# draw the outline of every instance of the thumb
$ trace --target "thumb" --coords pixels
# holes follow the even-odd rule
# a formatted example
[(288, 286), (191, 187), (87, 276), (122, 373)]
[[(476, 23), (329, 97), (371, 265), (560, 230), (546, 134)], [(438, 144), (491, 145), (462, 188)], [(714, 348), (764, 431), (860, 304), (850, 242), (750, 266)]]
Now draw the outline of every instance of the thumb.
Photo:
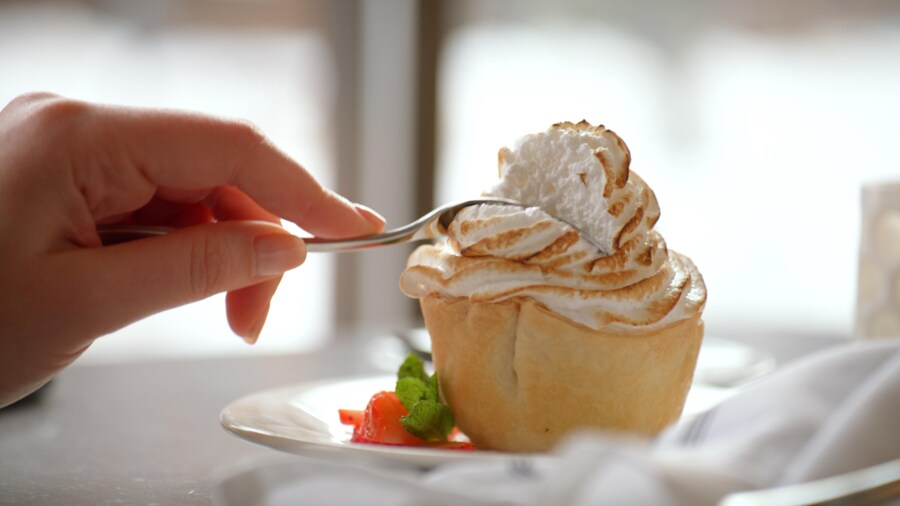
[[(184, 228), (162, 236), (105, 247), (78, 250), (61, 255), (67, 264), (51, 270), (57, 273), (75, 273), (84, 280), (60, 291), (81, 292), (69, 294), (67, 314), (73, 305), (84, 308), (80, 315), (97, 315), (97, 321), (84, 323), (94, 328), (83, 329), (96, 335), (108, 333), (149, 315), (204, 298), (217, 293), (234, 290), (276, 278), (286, 271), (301, 265), (306, 257), (306, 249), (302, 240), (275, 224), (253, 221), (229, 221)], [(57, 276), (54, 284), (59, 284), (64, 277)]]

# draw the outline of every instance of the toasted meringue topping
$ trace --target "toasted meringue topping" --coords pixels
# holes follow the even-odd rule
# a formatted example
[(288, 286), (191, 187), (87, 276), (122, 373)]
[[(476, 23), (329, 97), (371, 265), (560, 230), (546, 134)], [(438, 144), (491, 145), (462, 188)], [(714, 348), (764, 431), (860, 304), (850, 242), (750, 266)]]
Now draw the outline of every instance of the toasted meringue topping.
[[(650, 328), (669, 324), (702, 312), (707, 293), (701, 276), (689, 258), (668, 250), (661, 235), (653, 229), (660, 213), (654, 193), (638, 175), (630, 171), (630, 154), (624, 142), (611, 130), (583, 122), (556, 124), (543, 133), (526, 136), (513, 149), (503, 148), (499, 154), (501, 181), (485, 195), (509, 198), (533, 206), (525, 209), (499, 205), (483, 205), (464, 209), (449, 227), (447, 241), (420, 247), (412, 254), (401, 278), (401, 290), (416, 299), (433, 293), (491, 303), (517, 297), (531, 297), (557, 313), (591, 328)], [(588, 234), (593, 244), (581, 235)]]

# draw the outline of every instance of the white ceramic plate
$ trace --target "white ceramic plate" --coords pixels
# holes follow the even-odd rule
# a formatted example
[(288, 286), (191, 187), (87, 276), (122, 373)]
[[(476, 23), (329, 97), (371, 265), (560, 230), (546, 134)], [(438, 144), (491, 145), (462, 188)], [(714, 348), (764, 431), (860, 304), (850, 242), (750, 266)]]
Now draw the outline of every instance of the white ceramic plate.
[[(227, 406), (220, 415), (220, 422), (226, 429), (247, 440), (286, 452), (331, 459), (362, 460), (376, 459), (385, 464), (422, 466), (427, 467), (455, 460), (500, 459), (507, 460), (525, 459), (543, 456), (486, 451), (461, 451), (388, 446), (350, 443), (352, 428), (339, 423), (338, 409), (363, 409), (373, 394), (383, 390), (393, 390), (396, 376), (385, 376), (338, 379), (259, 392), (240, 399)], [(695, 385), (689, 393), (684, 416), (688, 416), (711, 407), (733, 394), (733, 390), (699, 385)]]

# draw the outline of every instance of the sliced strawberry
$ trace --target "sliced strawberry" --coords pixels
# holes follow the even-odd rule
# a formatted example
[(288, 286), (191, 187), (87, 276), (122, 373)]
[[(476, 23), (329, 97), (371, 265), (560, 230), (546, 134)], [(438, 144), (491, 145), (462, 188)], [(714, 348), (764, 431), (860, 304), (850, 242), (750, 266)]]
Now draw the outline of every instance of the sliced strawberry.
[(362, 410), (338, 409), (341, 424), (347, 425), (351, 425), (355, 427), (361, 425), (364, 417), (364, 413)]
[(425, 441), (409, 433), (402, 427), (400, 419), (408, 414), (408, 410), (401, 403), (394, 392), (384, 391), (376, 394), (371, 398), (365, 410), (362, 423), (354, 435), (354, 440), (358, 442), (369, 442), (385, 444), (413, 446), (423, 445)]
[(430, 442), (412, 435), (403, 428), (400, 419), (408, 414), (408, 410), (404, 407), (397, 397), (395, 392), (385, 391), (376, 394), (372, 397), (364, 410), (338, 409), (341, 424), (354, 426), (351, 442), (359, 443), (416, 446), (453, 450), (476, 450), (475, 446), (455, 427), (451, 432), (447, 441), (439, 442)]

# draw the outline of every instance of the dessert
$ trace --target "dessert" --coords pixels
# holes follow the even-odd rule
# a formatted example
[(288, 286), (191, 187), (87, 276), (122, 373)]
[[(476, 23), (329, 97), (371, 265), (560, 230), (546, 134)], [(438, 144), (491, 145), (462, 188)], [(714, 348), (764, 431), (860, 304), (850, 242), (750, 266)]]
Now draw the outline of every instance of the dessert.
[(447, 240), (415, 249), (399, 282), (407, 296), (418, 298), (431, 339), (435, 369), (440, 375), (441, 395), (453, 411), (457, 426), (480, 448), (513, 451), (543, 451), (576, 429), (595, 428), (651, 436), (679, 418), (690, 386), (703, 332), (702, 312), (707, 294), (702, 277), (689, 258), (669, 250), (654, 226), (661, 215), (653, 190), (630, 168), (631, 156), (624, 142), (611, 130), (583, 122), (555, 124), (545, 132), (525, 136), (513, 147), (499, 152), (500, 180), (486, 195), (509, 198), (534, 207), (486, 205), (465, 208), (448, 228)]

